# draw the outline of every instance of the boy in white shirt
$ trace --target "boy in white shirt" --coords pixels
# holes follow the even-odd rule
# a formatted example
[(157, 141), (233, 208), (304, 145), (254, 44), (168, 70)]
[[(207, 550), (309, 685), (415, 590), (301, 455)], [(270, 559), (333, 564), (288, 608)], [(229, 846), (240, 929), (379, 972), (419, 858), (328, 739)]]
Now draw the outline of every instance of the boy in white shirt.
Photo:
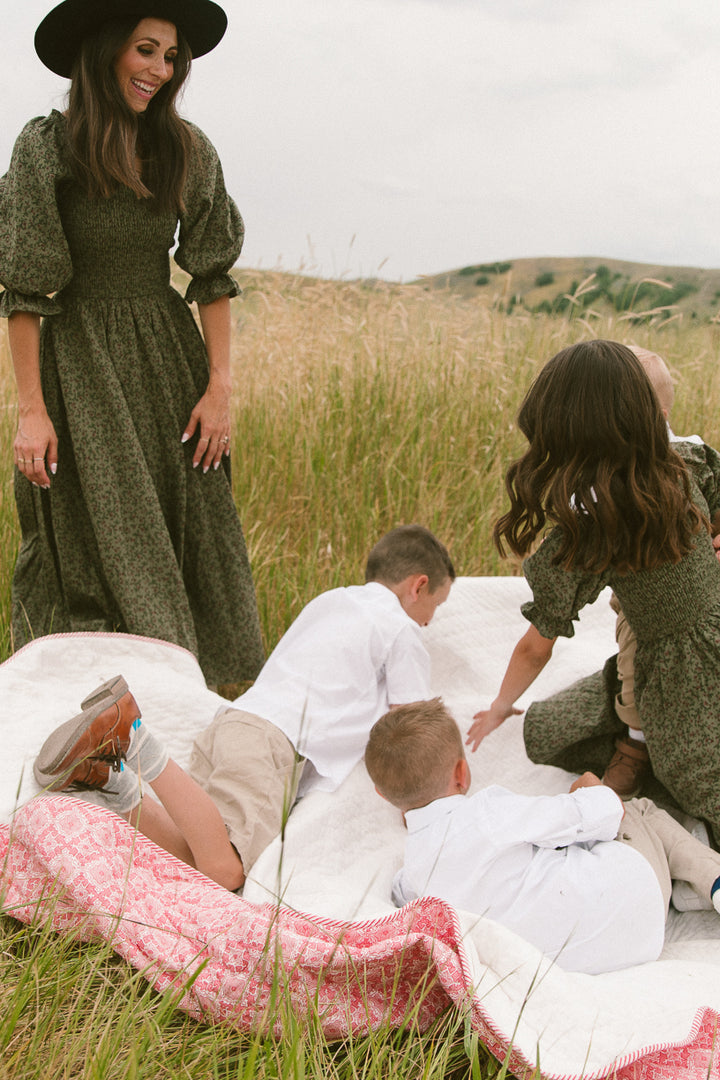
[(424, 895), (438, 896), (458, 908), (494, 919), (524, 937), (565, 969), (595, 974), (654, 960), (662, 951), (672, 878), (686, 880), (720, 912), (720, 855), (702, 844), (648, 799), (623, 801), (590, 772), (575, 780), (568, 795), (522, 796), (495, 785), (467, 797), (471, 777), (459, 729), (439, 698), (409, 704), (387, 714), (373, 726), (365, 752), (365, 765), (379, 793), (403, 812), (408, 832), (404, 863), (393, 884), (393, 901), (399, 906)]
[[(371, 549), (366, 568), (366, 585), (329, 590), (308, 603), (267, 660), (253, 687), (217, 714), (210, 726), (196, 737), (188, 776), (139, 720), (140, 712), (122, 677), (111, 680), (82, 703), (82, 712), (51, 734), (34, 765), (39, 786), (49, 790), (93, 789), (93, 798), (126, 817), (156, 843), (230, 889), (240, 888), (254, 860), (280, 830), (298, 791), (335, 790), (361, 759), (372, 723), (391, 708), (429, 695), (429, 657), (419, 628), (428, 624), (438, 606), (446, 600), (456, 573), (446, 549), (424, 526), (408, 525), (391, 530)], [(152, 786), (160, 801), (140, 798), (137, 773)]]

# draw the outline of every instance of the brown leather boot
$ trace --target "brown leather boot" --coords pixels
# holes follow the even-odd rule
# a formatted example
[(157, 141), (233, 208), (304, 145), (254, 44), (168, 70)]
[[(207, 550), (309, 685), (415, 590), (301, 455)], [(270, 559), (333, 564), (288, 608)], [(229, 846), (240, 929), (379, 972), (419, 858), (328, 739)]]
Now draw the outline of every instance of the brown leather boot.
[(602, 778), (604, 784), (616, 792), (622, 800), (628, 800), (636, 796), (640, 791), (643, 779), (649, 770), (650, 761), (646, 743), (633, 739), (627, 735), (616, 739), (616, 750)]
[(119, 771), (129, 746), (133, 723), (142, 716), (135, 700), (123, 679), (111, 693), (103, 695), (97, 702), (57, 728), (44, 743), (33, 766), (36, 782), (46, 790), (77, 790), (102, 788), (108, 782), (110, 770)]

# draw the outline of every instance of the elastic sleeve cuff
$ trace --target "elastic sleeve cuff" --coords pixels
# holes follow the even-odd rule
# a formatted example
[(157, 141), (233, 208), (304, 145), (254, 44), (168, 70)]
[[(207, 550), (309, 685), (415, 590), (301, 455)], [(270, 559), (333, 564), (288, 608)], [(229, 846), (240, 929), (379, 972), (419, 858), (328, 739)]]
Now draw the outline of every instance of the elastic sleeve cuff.
[(224, 296), (234, 297), (240, 294), (241, 290), (233, 277), (229, 274), (224, 274), (209, 278), (192, 278), (185, 293), (185, 299), (188, 304), (195, 302), (201, 304), (208, 304)]
[(554, 625), (548, 618), (544, 616), (539, 607), (533, 599), (522, 604), (520, 609), (522, 614), (544, 638), (554, 638), (560, 636), (570, 638), (574, 636), (575, 632), (572, 620), (559, 620)]
[(6, 290), (0, 294), (0, 317), (8, 317), (16, 312), (26, 312), (44, 317), (59, 314), (63, 311), (61, 303), (50, 297), (39, 295), (28, 295), (12, 290)]

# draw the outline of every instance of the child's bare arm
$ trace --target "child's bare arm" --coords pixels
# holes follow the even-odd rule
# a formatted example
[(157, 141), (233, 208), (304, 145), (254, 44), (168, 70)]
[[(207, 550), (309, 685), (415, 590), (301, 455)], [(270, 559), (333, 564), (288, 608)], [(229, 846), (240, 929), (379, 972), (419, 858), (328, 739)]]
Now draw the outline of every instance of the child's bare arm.
[(551, 657), (555, 640), (543, 637), (532, 624), (515, 647), (507, 668), (498, 696), (488, 710), (478, 712), (474, 717), (474, 722), (469, 729), (466, 743), (474, 751), (482, 740), (509, 716), (518, 714), (523, 711), (514, 707), (514, 703), (532, 683)]

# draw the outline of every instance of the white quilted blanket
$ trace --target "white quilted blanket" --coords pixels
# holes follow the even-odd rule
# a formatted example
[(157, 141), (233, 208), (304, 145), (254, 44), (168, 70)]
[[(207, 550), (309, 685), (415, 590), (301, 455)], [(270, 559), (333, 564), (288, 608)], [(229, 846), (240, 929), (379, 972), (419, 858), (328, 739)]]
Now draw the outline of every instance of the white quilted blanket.
[[(540, 1062), (544, 1076), (587, 1077), (615, 1074), (636, 1078), (719, 1076), (712, 1009), (720, 1012), (720, 919), (713, 913), (670, 917), (666, 949), (658, 963), (603, 976), (576, 975), (549, 967), (529, 944), (490, 921), (459, 913), (465, 941), (460, 959), (475, 985), (474, 1009), (503, 1046), (512, 1042), (527, 1063)], [(0, 699), (4, 718), (5, 752), (0, 763), (0, 820), (9, 821), (14, 809), (34, 794), (31, 763), (47, 732), (76, 711), (81, 698), (96, 685), (120, 671), (128, 678), (148, 724), (167, 741), (178, 761), (186, 765), (194, 732), (208, 723), (221, 699), (206, 689), (198, 665), (187, 652), (166, 644), (125, 635), (79, 635), (50, 637), (31, 644), (0, 667)], [(244, 892), (245, 899), (259, 904), (279, 897), (288, 908), (333, 920), (360, 921), (366, 929), (392, 912), (388, 887), (402, 854), (403, 828), (397, 812), (375, 795), (363, 767), (359, 766), (337, 793), (307, 796), (293, 811), (284, 839), (271, 845), (258, 862)], [(494, 694), (513, 646), (526, 626), (518, 607), (527, 595), (524, 580), (516, 578), (460, 579), (426, 633), (433, 664), (433, 688), (442, 695), (463, 728)], [(532, 765), (524, 755), (519, 717), (488, 738), (471, 760), (475, 785), (496, 781), (521, 792), (538, 793), (566, 791), (571, 777), (560, 770)], [(598, 668), (614, 650), (613, 619), (605, 596), (583, 614), (576, 638), (558, 642), (553, 658), (531, 693), (539, 698)]]
[[(532, 947), (491, 921), (461, 914), (468, 955), (475, 970), (484, 1007), (508, 1038), (512, 1036), (531, 1062), (539, 1058), (544, 1071), (589, 1075), (608, 1060), (645, 1046), (687, 1039), (699, 1008), (709, 1005), (720, 1011), (720, 917), (711, 912), (670, 916), (666, 948), (658, 963), (602, 976), (579, 975), (548, 967)], [(280, 839), (269, 847), (256, 865), (243, 895), (258, 900), (277, 894), (290, 907), (346, 919), (366, 919), (391, 912), (390, 883), (403, 855), (404, 832), (399, 813), (375, 794), (364, 767), (360, 765), (334, 795), (319, 793), (297, 804), (286, 830), (279, 881)], [(528, 625), (518, 608), (531, 595), (523, 578), (460, 578), (426, 632), (433, 665), (433, 690), (442, 696), (463, 730), (469, 727), (474, 712), (491, 704), (513, 647)], [(561, 769), (531, 764), (524, 751), (521, 717), (517, 717), (487, 738), (470, 758), (474, 788), (493, 782), (523, 793), (540, 794), (567, 791), (572, 777)], [(609, 591), (583, 612), (575, 638), (557, 641), (552, 659), (520, 705), (545, 696), (600, 667), (615, 650), (614, 616), (608, 605)]]

